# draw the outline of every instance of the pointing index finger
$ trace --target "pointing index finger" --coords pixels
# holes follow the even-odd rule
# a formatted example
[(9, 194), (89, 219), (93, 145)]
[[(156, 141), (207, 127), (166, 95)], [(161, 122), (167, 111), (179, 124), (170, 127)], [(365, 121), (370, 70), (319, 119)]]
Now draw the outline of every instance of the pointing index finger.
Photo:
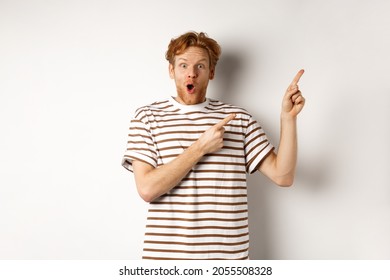
[(215, 125), (216, 126), (220, 128), (222, 128), (224, 126), (236, 117), (236, 114), (232, 114), (234, 113), (230, 114), (225, 118)]
[(303, 75), (304, 71), (302, 68), (296, 75), (293, 80), (291, 84), (291, 86), (293, 86), (297, 85), (302, 75)]

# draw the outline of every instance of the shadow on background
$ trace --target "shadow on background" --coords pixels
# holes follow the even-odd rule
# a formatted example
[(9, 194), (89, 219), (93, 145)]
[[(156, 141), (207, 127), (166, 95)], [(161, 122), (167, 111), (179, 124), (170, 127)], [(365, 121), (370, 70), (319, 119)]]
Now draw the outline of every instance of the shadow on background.
[[(277, 258), (274, 248), (278, 246), (272, 243), (277, 241), (271, 236), (273, 231), (272, 212), (277, 206), (275, 201), (270, 201), (270, 195), (273, 188), (279, 188), (263, 175), (258, 173), (247, 176), (249, 219), (250, 243), (250, 259), (272, 259)], [(239, 88), (243, 78), (243, 73), (250, 58), (243, 51), (229, 52), (223, 54), (217, 68), (215, 84), (218, 95), (217, 98), (224, 102), (237, 105), (237, 95), (240, 90)], [(296, 181), (294, 188), (301, 186), (310, 186), (310, 193), (321, 192), (326, 184), (328, 174), (326, 174), (330, 163), (327, 156), (321, 155), (320, 158), (299, 159), (297, 168)], [(269, 138), (279, 141), (279, 127), (275, 127), (267, 131)], [(262, 124), (261, 115), (250, 113)], [(279, 143), (271, 140), (277, 149)]]
[[(268, 204), (265, 189), (271, 187), (272, 183), (266, 178), (260, 174), (254, 174), (247, 177), (249, 212), (250, 248), (250, 259), (269, 259), (272, 254), (270, 253), (271, 247), (269, 243), (267, 221), (268, 217)], [(218, 94), (217, 98), (226, 103), (235, 104), (234, 100), (237, 100), (237, 95), (239, 91), (239, 85), (242, 79), (242, 74), (248, 58), (241, 52), (228, 52), (223, 53), (216, 70), (216, 90)]]
[(216, 77), (215, 81), (216, 91), (218, 95), (217, 98), (222, 101), (226, 103), (234, 104), (235, 97), (237, 96), (238, 89), (237, 85), (239, 84), (240, 78), (242, 74), (240, 74), (245, 62), (245, 56), (239, 53), (224, 52), (217, 66), (216, 71)]

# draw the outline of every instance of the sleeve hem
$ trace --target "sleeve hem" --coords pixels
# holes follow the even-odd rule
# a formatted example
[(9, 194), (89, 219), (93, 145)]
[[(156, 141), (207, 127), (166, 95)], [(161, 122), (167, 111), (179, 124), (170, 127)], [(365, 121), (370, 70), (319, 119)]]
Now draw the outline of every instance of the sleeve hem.
[(157, 167), (157, 163), (155, 161), (148, 157), (144, 155), (136, 153), (130, 153), (132, 154), (127, 154), (123, 157), (122, 162), (122, 166), (131, 172), (133, 172), (132, 162), (135, 160), (138, 160), (145, 163), (150, 165), (155, 168)]
[(275, 148), (270, 144), (268, 146), (261, 151), (256, 155), (254, 160), (249, 164), (248, 173), (251, 174), (252, 174), (256, 171), (257, 171), (263, 161), (270, 153), (274, 151)]

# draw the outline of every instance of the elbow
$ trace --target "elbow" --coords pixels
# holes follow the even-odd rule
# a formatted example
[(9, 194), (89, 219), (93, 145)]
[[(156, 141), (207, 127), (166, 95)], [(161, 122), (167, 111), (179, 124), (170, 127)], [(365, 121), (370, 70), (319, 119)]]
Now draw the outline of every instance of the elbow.
[(291, 187), (293, 185), (293, 181), (284, 181), (276, 184), (279, 186), (282, 187)]
[(153, 201), (154, 199), (153, 197), (147, 194), (140, 194), (140, 196), (145, 202), (149, 203)]
[(274, 180), (274, 181), (278, 186), (283, 187), (291, 187), (293, 185), (294, 181), (294, 176), (283, 176), (285, 177), (281, 177)]
[(155, 194), (153, 194), (150, 190), (150, 189), (144, 186), (137, 186), (138, 193), (143, 200), (148, 203), (149, 203), (156, 199)]

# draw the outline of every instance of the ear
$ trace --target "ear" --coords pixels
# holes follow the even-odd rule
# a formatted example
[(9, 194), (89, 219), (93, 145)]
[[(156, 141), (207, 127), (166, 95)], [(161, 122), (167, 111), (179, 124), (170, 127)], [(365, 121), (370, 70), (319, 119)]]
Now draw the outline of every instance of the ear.
[(171, 79), (174, 79), (174, 66), (171, 64), (169, 64), (169, 75)]
[(213, 80), (215, 75), (215, 68), (211, 68), (213, 69), (210, 69), (209, 78), (209, 80)]

